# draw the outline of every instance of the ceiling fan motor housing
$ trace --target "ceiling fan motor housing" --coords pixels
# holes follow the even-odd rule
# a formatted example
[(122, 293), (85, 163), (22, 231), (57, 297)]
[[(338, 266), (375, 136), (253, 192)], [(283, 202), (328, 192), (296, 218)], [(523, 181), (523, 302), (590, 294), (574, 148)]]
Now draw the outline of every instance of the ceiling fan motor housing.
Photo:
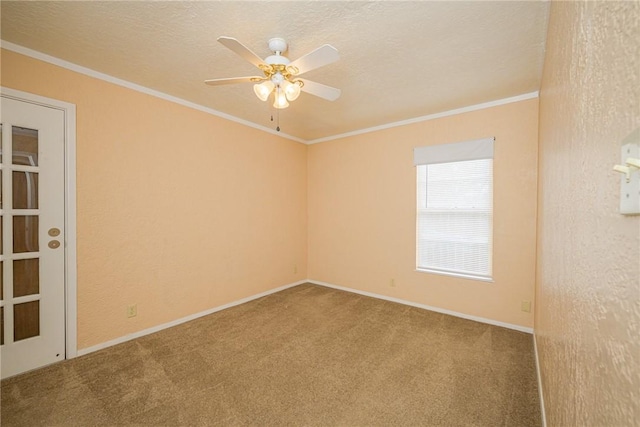
[(288, 65), (290, 62), (290, 60), (284, 56), (280, 55), (271, 55), (264, 59), (264, 63), (271, 65)]
[(268, 43), (269, 48), (274, 54), (269, 56), (265, 58), (264, 62), (269, 65), (288, 65), (291, 61), (286, 57), (281, 54), (287, 50), (287, 44), (285, 40), (281, 38), (271, 38)]

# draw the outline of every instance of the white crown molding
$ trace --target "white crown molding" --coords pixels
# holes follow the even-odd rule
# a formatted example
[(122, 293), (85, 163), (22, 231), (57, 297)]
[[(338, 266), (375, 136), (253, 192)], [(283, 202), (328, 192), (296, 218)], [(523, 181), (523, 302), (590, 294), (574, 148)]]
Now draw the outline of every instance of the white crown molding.
[(307, 141), (297, 137), (283, 133), (225, 113), (155, 90), (81, 66), (16, 44), (2, 40), (0, 40), (1, 48), (54, 65), (91, 77), (95, 78), (139, 92), (181, 105), (259, 130), (301, 143), (306, 143)]
[(397, 298), (355, 289), (332, 284), (325, 282), (310, 279), (307, 282), (318, 285), (358, 294), (379, 299), (397, 303), (436, 312), (478, 322), (506, 328), (526, 333), (533, 334), (533, 328), (512, 324), (495, 320), (453, 311)]
[(309, 145), (369, 133), (392, 128), (436, 119), (460, 114), (499, 106), (511, 103), (537, 98), (539, 97), (539, 91), (536, 91), (511, 97), (465, 107), (410, 119), (386, 124), (332, 136), (315, 139), (305, 143)]
[(532, 92), (497, 100), (410, 119), (386, 124), (345, 133), (311, 140), (307, 140), (280, 132), (228, 114), (152, 89), (118, 78), (63, 60), (1, 39), (0, 44), (2, 48), (85, 75), (172, 102), (262, 131), (307, 145), (330, 141), (407, 125), (489, 108), (539, 97), (539, 91)]
[(136, 332), (86, 348), (81, 349), (77, 351), (77, 356), (82, 356), (100, 350), (141, 337), (199, 318), (220, 311), (281, 291), (308, 282), (307, 280), (303, 280), (286, 285), (257, 294), (216, 307), (175, 320)]

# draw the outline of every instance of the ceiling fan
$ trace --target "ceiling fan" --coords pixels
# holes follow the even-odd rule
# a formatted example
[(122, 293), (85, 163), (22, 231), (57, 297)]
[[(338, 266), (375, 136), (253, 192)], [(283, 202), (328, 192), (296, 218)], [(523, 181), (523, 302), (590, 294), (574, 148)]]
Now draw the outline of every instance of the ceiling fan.
[(333, 46), (326, 44), (292, 62), (283, 55), (288, 46), (285, 40), (281, 38), (273, 38), (269, 40), (268, 45), (273, 54), (263, 60), (235, 38), (222, 36), (216, 40), (263, 71), (263, 76), (251, 76), (205, 80), (206, 84), (215, 86), (220, 85), (250, 82), (254, 83), (254, 91), (258, 98), (265, 102), (273, 92), (274, 94), (274, 107), (280, 109), (288, 107), (290, 101), (296, 100), (301, 91), (311, 94), (330, 101), (337, 100), (342, 90), (297, 77), (305, 73), (336, 61), (340, 58), (338, 52)]

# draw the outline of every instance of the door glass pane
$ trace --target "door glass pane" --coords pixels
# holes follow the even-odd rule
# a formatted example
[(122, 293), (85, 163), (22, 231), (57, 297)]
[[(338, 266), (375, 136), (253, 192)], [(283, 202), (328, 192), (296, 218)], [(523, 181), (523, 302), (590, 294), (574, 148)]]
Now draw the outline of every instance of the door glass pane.
[(0, 255), (3, 254), (3, 249), (4, 241), (2, 240), (3, 232), (3, 218), (4, 217), (0, 216)]
[(0, 345), (3, 345), (4, 343), (4, 307), (0, 307)]
[(38, 131), (31, 129), (12, 126), (13, 148), (13, 164), (21, 165), (38, 166)]
[(13, 253), (36, 252), (39, 250), (38, 239), (38, 222), (39, 218), (36, 216), (13, 216)]
[(13, 297), (19, 297), (28, 295), (39, 294), (39, 259), (33, 259), (17, 260), (13, 261)]
[(3, 262), (0, 262), (0, 300), (3, 300)]
[(30, 302), (17, 304), (14, 307), (14, 341), (17, 341), (39, 335), (39, 324), (40, 320), (39, 313), (39, 301), (34, 301)]
[(13, 209), (38, 209), (38, 173), (15, 171), (13, 173)]
[(0, 124), (0, 164), (2, 161), (2, 124)]

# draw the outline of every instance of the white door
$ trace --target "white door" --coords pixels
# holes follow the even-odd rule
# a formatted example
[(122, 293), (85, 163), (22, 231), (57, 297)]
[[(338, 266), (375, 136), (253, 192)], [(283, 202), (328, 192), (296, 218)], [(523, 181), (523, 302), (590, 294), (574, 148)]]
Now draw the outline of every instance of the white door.
[(0, 234), (2, 238), (0, 261), (0, 312), (2, 320), (0, 354), (1, 376), (4, 378), (65, 359), (65, 236), (64, 167), (65, 131), (64, 112), (58, 109), (2, 97), (1, 111), (0, 194)]

